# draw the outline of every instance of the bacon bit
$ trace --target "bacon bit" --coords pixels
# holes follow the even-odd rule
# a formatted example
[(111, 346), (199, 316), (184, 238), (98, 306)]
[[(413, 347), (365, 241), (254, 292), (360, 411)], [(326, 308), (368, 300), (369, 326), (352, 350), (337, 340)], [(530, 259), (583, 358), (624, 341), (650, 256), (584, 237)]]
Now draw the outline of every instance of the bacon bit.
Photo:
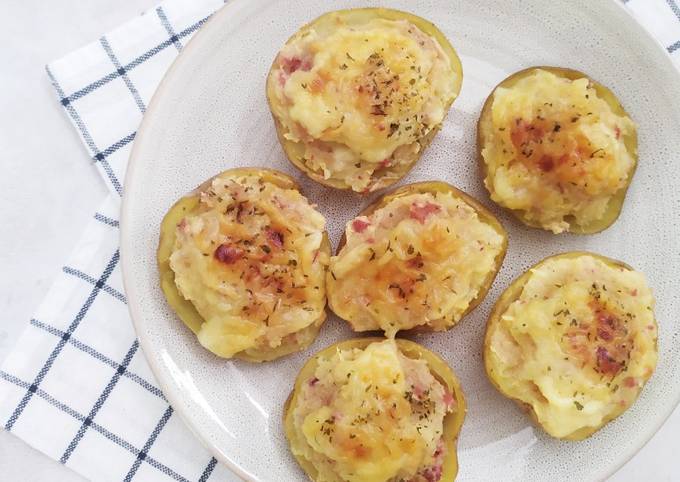
[(616, 317), (612, 314), (602, 309), (597, 309), (597, 318), (598, 322), (603, 324), (609, 327), (613, 327), (616, 321)]
[(243, 250), (228, 243), (224, 243), (217, 247), (214, 253), (214, 257), (219, 261), (226, 264), (233, 264), (243, 256)]
[(281, 248), (283, 246), (283, 242), (284, 238), (282, 233), (276, 230), (270, 228), (266, 230), (266, 236), (268, 240), (271, 245), (277, 248)]
[(543, 155), (538, 162), (538, 167), (544, 172), (550, 172), (554, 167), (554, 161), (552, 157), (548, 155)]
[(310, 379), (308, 383), (309, 386), (313, 386), (317, 384), (319, 381), (320, 380), (316, 377), (315, 377), (311, 379)]
[(623, 380), (624, 386), (625, 386), (629, 388), (633, 388), (637, 386), (637, 380), (633, 377), (628, 377)]
[(416, 257), (409, 259), (406, 264), (410, 268), (414, 268), (419, 269), (423, 267), (424, 263), (421, 256), (416, 256)]
[(422, 472), (423, 478), (428, 482), (437, 482), (441, 479), (442, 473), (442, 465), (438, 463), (438, 465), (428, 468)]
[(310, 59), (302, 59), (296, 56), (290, 58), (282, 57), (280, 61), (281, 67), (286, 74), (291, 74), (298, 70), (307, 71), (311, 70), (312, 64)]
[(424, 204), (417, 203), (413, 203), (410, 207), (410, 217), (417, 220), (419, 223), (424, 224), (425, 220), (430, 214), (439, 212), (441, 210), (441, 206), (431, 203), (429, 201)]
[(599, 369), (602, 373), (607, 374), (614, 376), (619, 372), (622, 367), (620, 363), (616, 362), (609, 354), (608, 350), (602, 346), (598, 346), (596, 353), (597, 361), (597, 365)]
[(634, 297), (638, 295), (638, 291), (637, 289), (633, 289), (631, 292), (631, 296), (635, 296)]
[(603, 340), (606, 341), (611, 341), (613, 338), (612, 333), (607, 330), (603, 328), (598, 328), (598, 337)]
[(370, 222), (358, 218), (352, 221), (352, 227), (354, 231), (358, 233), (362, 233), (370, 224)]
[(387, 158), (380, 162), (380, 165), (383, 167), (389, 167), (391, 164), (391, 159)]
[(378, 130), (383, 131), (386, 129), (385, 125), (383, 123), (379, 123), (377, 126)]
[(618, 140), (620, 138), (621, 132), (620, 128), (617, 125), (614, 130), (615, 130), (615, 138)]

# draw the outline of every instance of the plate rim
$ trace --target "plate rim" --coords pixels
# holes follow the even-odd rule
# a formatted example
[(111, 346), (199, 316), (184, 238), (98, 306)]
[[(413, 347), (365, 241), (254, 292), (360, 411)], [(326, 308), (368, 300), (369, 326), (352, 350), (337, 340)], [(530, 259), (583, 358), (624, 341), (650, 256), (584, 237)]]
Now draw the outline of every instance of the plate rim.
[[(120, 211), (120, 228), (119, 232), (121, 269), (123, 286), (128, 301), (127, 305), (134, 329), (145, 359), (169, 404), (194, 436), (216, 459), (244, 481), (251, 482), (259, 482), (257, 478), (243, 469), (239, 464), (225, 453), (206, 435), (197, 428), (181, 402), (178, 386), (165, 377), (160, 375), (164, 370), (153, 355), (153, 342), (143, 335), (143, 316), (138, 312), (139, 304), (130, 277), (132, 259), (126, 254), (133, 249), (129, 245), (128, 227), (132, 216), (129, 210), (130, 196), (125, 188), (134, 176), (141, 147), (141, 140), (144, 136), (154, 112), (161, 100), (171, 78), (199, 44), (197, 40), (205, 36), (209, 26), (241, 7), (246, 8), (247, 0), (230, 0), (211, 14), (209, 18), (183, 48), (165, 72), (154, 92), (137, 129), (126, 168)], [(604, 480), (612, 476), (636, 455), (657, 433), (680, 404), (680, 394), (670, 402), (657, 423), (647, 425), (640, 443), (636, 444), (620, 456), (616, 463), (595, 474), (598, 480)], [(626, 6), (619, 0), (608, 0), (609, 5), (618, 9), (631, 21), (640, 36), (651, 42), (661, 54), (665, 61), (675, 72), (680, 82), (680, 68), (676, 66), (670, 54), (658, 38), (646, 29)], [(366, 4), (375, 4), (374, 0), (368, 0)]]

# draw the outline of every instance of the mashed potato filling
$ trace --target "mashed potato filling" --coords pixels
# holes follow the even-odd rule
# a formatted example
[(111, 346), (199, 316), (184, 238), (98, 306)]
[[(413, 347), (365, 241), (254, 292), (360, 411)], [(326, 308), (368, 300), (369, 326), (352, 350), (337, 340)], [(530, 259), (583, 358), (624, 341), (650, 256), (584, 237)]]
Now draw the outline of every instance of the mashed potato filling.
[(348, 223), (346, 230), (347, 243), (331, 261), (328, 279), (329, 305), (338, 316), (350, 322), (355, 330), (362, 331), (381, 329), (391, 338), (399, 330), (425, 325), (442, 331), (457, 322), (480, 292), (489, 275), (495, 268), (496, 258), (503, 251), (504, 239), (494, 228), (480, 219), (475, 209), (463, 200), (448, 193), (416, 193), (397, 198), (368, 216), (361, 216)]
[(177, 227), (175, 244), (170, 260), (177, 287), (182, 296), (193, 304), (204, 321), (197, 335), (200, 343), (206, 348), (223, 357), (230, 357), (244, 350), (276, 348), (312, 325), (322, 322), (325, 316), (325, 272), (329, 257), (321, 248), (324, 234), (325, 220), (297, 190), (281, 188), (252, 174), (235, 177), (217, 177), (201, 194), (198, 208), (184, 217)]
[(521, 211), (528, 221), (556, 233), (568, 230), (571, 221), (583, 226), (601, 219), (615, 194), (626, 187), (634, 169), (636, 160), (625, 144), (625, 137), (635, 134), (635, 125), (629, 117), (616, 115), (604, 99), (600, 98), (591, 82), (586, 78), (571, 80), (537, 68), (532, 74), (518, 80), (509, 87), (497, 87), (491, 108), (491, 126), (483, 141), (482, 156), (488, 170), (485, 182), (493, 200), (508, 208)]
[(548, 433), (556, 437), (563, 437), (595, 429), (620, 414), (634, 402), (647, 379), (651, 376), (657, 361), (657, 328), (653, 313), (654, 299), (642, 274), (619, 266), (612, 266), (592, 256), (583, 255), (576, 258), (559, 258), (547, 261), (532, 271), (518, 298), (509, 305), (487, 337), (487, 364), (491, 371), (490, 376), (507, 396), (531, 405), (540, 423)]
[(284, 126), (286, 139), (304, 144), (304, 162), (311, 169), (329, 179), (343, 180), (355, 191), (368, 190), (377, 177), (390, 174), (387, 169), (409, 161), (409, 154), (419, 151), (421, 147), (417, 142), (443, 121), (449, 106), (455, 97), (459, 81), (449, 59), (438, 42), (410, 22), (403, 20), (372, 19), (363, 23), (347, 24), (343, 17), (339, 17), (334, 28), (324, 30), (308, 29), (284, 47), (275, 61), (270, 79), (275, 85), (272, 105), (273, 113)]
[(309, 460), (318, 471), (317, 482), (336, 482), (439, 481), (446, 448), (442, 440), (444, 417), (457, 409), (453, 396), (431, 373), (425, 360), (410, 359), (402, 354), (393, 339), (369, 344), (365, 349), (339, 350), (330, 357), (320, 359), (313, 378), (303, 385), (293, 412), (296, 443), (291, 445), (295, 454)]

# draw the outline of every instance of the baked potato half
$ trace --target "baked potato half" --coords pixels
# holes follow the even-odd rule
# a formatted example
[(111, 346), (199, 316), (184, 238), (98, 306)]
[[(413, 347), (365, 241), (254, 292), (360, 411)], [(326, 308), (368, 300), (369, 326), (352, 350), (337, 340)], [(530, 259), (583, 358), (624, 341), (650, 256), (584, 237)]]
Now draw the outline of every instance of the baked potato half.
[(304, 26), (289, 39), (273, 62), (267, 79), (266, 92), (279, 140), (289, 160), (312, 179), (330, 187), (361, 192), (372, 192), (395, 183), (411, 169), (439, 129), (451, 105), (460, 91), (462, 80), (462, 67), (455, 50), (440, 30), (428, 21), (409, 13), (383, 8), (361, 8), (329, 12)]
[(324, 219), (300, 192), (297, 184), (291, 177), (270, 169), (241, 168), (228, 170), (210, 179), (173, 205), (162, 220), (157, 258), (162, 290), (170, 306), (182, 321), (197, 337), (200, 344), (220, 357), (241, 359), (253, 362), (268, 361), (305, 348), (314, 340), (326, 316), (325, 273), (331, 252)]
[(484, 345), (485, 369), (490, 380), (502, 394), (514, 400), (530, 414), (531, 418), (551, 436), (569, 440), (580, 440), (588, 437), (631, 406), (654, 371), (657, 361), (657, 326), (654, 315), (654, 299), (643, 275), (625, 264), (599, 255), (585, 252), (571, 252), (546, 258), (515, 280), (497, 301), (488, 321)]
[(398, 330), (440, 331), (448, 329), (480, 303), (488, 291), (503, 261), (507, 246), (507, 234), (498, 220), (483, 206), (470, 196), (446, 183), (433, 181), (406, 185), (380, 198), (348, 223), (335, 256), (331, 258), (327, 279), (329, 307), (340, 317), (347, 320), (354, 331), (383, 330), (388, 337), (393, 337)]
[(510, 210), (525, 224), (557, 233), (566, 232), (589, 234), (601, 231), (613, 224), (619, 215), (637, 164), (637, 136), (636, 125), (610, 90), (577, 70), (554, 67), (532, 67), (513, 74), (501, 82), (486, 100), (478, 122), (477, 137), (478, 156), (481, 166), (485, 185), (493, 201)]
[(439, 356), (416, 343), (402, 339), (360, 338), (340, 342), (319, 352), (303, 366), (284, 408), (284, 428), (292, 453), (306, 474), (314, 481), (342, 481), (357, 480), (377, 482), (399, 480), (419, 482), (454, 481), (458, 470), (456, 445), (466, 412), (465, 400), (459, 382), (451, 369)]

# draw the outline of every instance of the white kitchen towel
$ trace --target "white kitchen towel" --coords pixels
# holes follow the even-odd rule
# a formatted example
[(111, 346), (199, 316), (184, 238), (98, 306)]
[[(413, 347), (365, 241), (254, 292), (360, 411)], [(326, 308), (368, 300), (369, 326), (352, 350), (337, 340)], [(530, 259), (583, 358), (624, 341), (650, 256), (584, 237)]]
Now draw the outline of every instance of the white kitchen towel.
[(100, 481), (177, 481), (237, 480), (204, 449), (173, 412), (156, 383), (141, 352), (128, 314), (119, 265), (118, 203), (111, 197), (94, 215), (81, 240), (0, 371), (0, 418), (5, 428), (46, 454), (72, 468), (88, 479)]
[[(95, 214), (86, 232), (0, 371), (0, 425), (38, 449), (90, 479), (106, 481), (205, 480), (237, 480), (201, 447), (165, 400), (140, 352), (130, 321), (122, 288), (118, 249), (118, 209), (129, 149), (144, 111), (162, 75), (190, 37), (224, 1), (220, 0), (171, 0), (83, 48), (49, 65), (48, 73), (61, 102), (112, 193), (107, 201)], [(629, 0), (624, 2), (680, 64), (680, 9), (676, 0)]]

